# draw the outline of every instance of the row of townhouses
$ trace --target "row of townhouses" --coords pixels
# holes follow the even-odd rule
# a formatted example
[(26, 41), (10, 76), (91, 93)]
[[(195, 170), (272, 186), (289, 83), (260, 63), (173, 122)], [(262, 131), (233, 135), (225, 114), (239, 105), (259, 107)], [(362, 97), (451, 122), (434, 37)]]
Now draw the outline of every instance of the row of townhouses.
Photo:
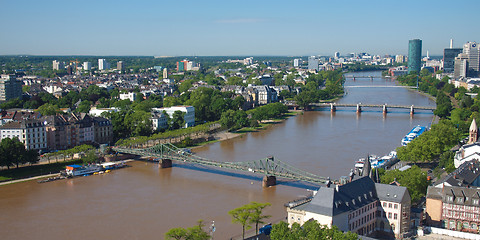
[(38, 113), (22, 111), (9, 111), (7, 112), (2, 112), (1, 116), (3, 125), (0, 128), (0, 138), (17, 138), (25, 144), (26, 149), (43, 150), (61, 150), (71, 148), (83, 144), (112, 144), (113, 138), (113, 128), (111, 123), (108, 119), (101, 117), (92, 117), (84, 113), (58, 114), (54, 116), (42, 116)]

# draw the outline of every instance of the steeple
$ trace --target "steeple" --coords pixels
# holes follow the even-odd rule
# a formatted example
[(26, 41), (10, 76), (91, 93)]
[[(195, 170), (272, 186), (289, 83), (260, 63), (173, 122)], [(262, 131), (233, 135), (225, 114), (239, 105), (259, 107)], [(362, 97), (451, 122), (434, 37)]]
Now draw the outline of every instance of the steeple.
[(476, 142), (478, 138), (478, 128), (476, 124), (476, 120), (474, 119), (473, 118), (469, 131), (469, 137), (468, 144), (470, 144)]
[(362, 174), (362, 176), (365, 176), (370, 177), (371, 167), (370, 159), (370, 155), (368, 154), (366, 159), (365, 160), (363, 169)]

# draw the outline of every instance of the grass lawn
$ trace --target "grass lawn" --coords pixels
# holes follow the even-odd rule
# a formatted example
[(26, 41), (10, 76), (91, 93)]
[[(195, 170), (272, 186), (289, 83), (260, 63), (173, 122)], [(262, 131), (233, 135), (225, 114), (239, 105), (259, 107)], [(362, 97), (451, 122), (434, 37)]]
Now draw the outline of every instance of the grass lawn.
[(20, 179), (26, 178), (59, 172), (62, 170), (64, 170), (66, 165), (75, 164), (81, 164), (83, 160), (73, 160), (71, 161), (62, 162), (56, 163), (44, 164), (40, 165), (26, 166), (23, 167), (0, 170), (0, 181), (4, 181)]

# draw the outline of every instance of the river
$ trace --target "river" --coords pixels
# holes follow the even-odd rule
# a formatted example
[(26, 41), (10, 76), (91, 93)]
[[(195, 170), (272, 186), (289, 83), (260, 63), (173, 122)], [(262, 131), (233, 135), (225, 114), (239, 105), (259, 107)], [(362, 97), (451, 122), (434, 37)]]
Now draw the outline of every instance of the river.
[[(316, 186), (294, 181), (280, 180), (278, 185), (265, 189), (261, 187), (261, 176), (226, 171), (177, 163), (170, 169), (159, 169), (154, 163), (132, 162), (128, 168), (116, 170), (108, 174), (62, 180), (41, 184), (33, 181), (0, 186), (0, 236), (4, 239), (163, 239), (165, 232), (174, 227), (189, 227), (194, 225), (198, 219), (203, 219), (208, 226), (215, 220), (216, 230), (214, 234), (215, 239), (226, 239), (241, 234), (241, 225), (232, 224), (228, 211), (253, 201), (273, 203), (264, 213), (272, 216), (268, 221), (275, 222), (285, 218), (287, 214), (282, 204), (303, 196)], [(263, 130), (195, 149), (195, 154), (218, 161), (248, 161), (273, 156), (277, 159), (312, 173), (337, 179), (348, 174), (355, 160), (368, 154), (384, 155), (399, 146), (401, 138), (415, 125), (430, 125), (433, 116), (432, 112), (417, 112), (412, 118), (407, 110), (393, 110), (384, 117), (380, 109), (366, 109), (358, 116), (353, 109), (338, 109), (333, 116), (327, 108), (306, 112)], [(396, 84), (389, 79), (376, 78), (372, 80), (363, 78), (354, 80), (349, 77), (345, 84), (347, 94), (338, 103), (360, 103), (399, 105), (435, 106), (434, 101), (409, 89), (390, 87)], [(352, 74), (358, 76), (380, 76), (380, 72), (361, 72)]]

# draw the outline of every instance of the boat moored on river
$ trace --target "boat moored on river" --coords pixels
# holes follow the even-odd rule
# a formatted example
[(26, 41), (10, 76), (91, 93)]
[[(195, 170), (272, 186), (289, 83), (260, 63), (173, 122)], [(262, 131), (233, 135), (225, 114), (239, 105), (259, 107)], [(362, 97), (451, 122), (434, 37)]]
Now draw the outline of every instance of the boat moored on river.
[(421, 126), (419, 125), (415, 127), (403, 138), (402, 137), (401, 144), (403, 146), (405, 146), (419, 136), (424, 132), (425, 132), (427, 128), (425, 126)]

